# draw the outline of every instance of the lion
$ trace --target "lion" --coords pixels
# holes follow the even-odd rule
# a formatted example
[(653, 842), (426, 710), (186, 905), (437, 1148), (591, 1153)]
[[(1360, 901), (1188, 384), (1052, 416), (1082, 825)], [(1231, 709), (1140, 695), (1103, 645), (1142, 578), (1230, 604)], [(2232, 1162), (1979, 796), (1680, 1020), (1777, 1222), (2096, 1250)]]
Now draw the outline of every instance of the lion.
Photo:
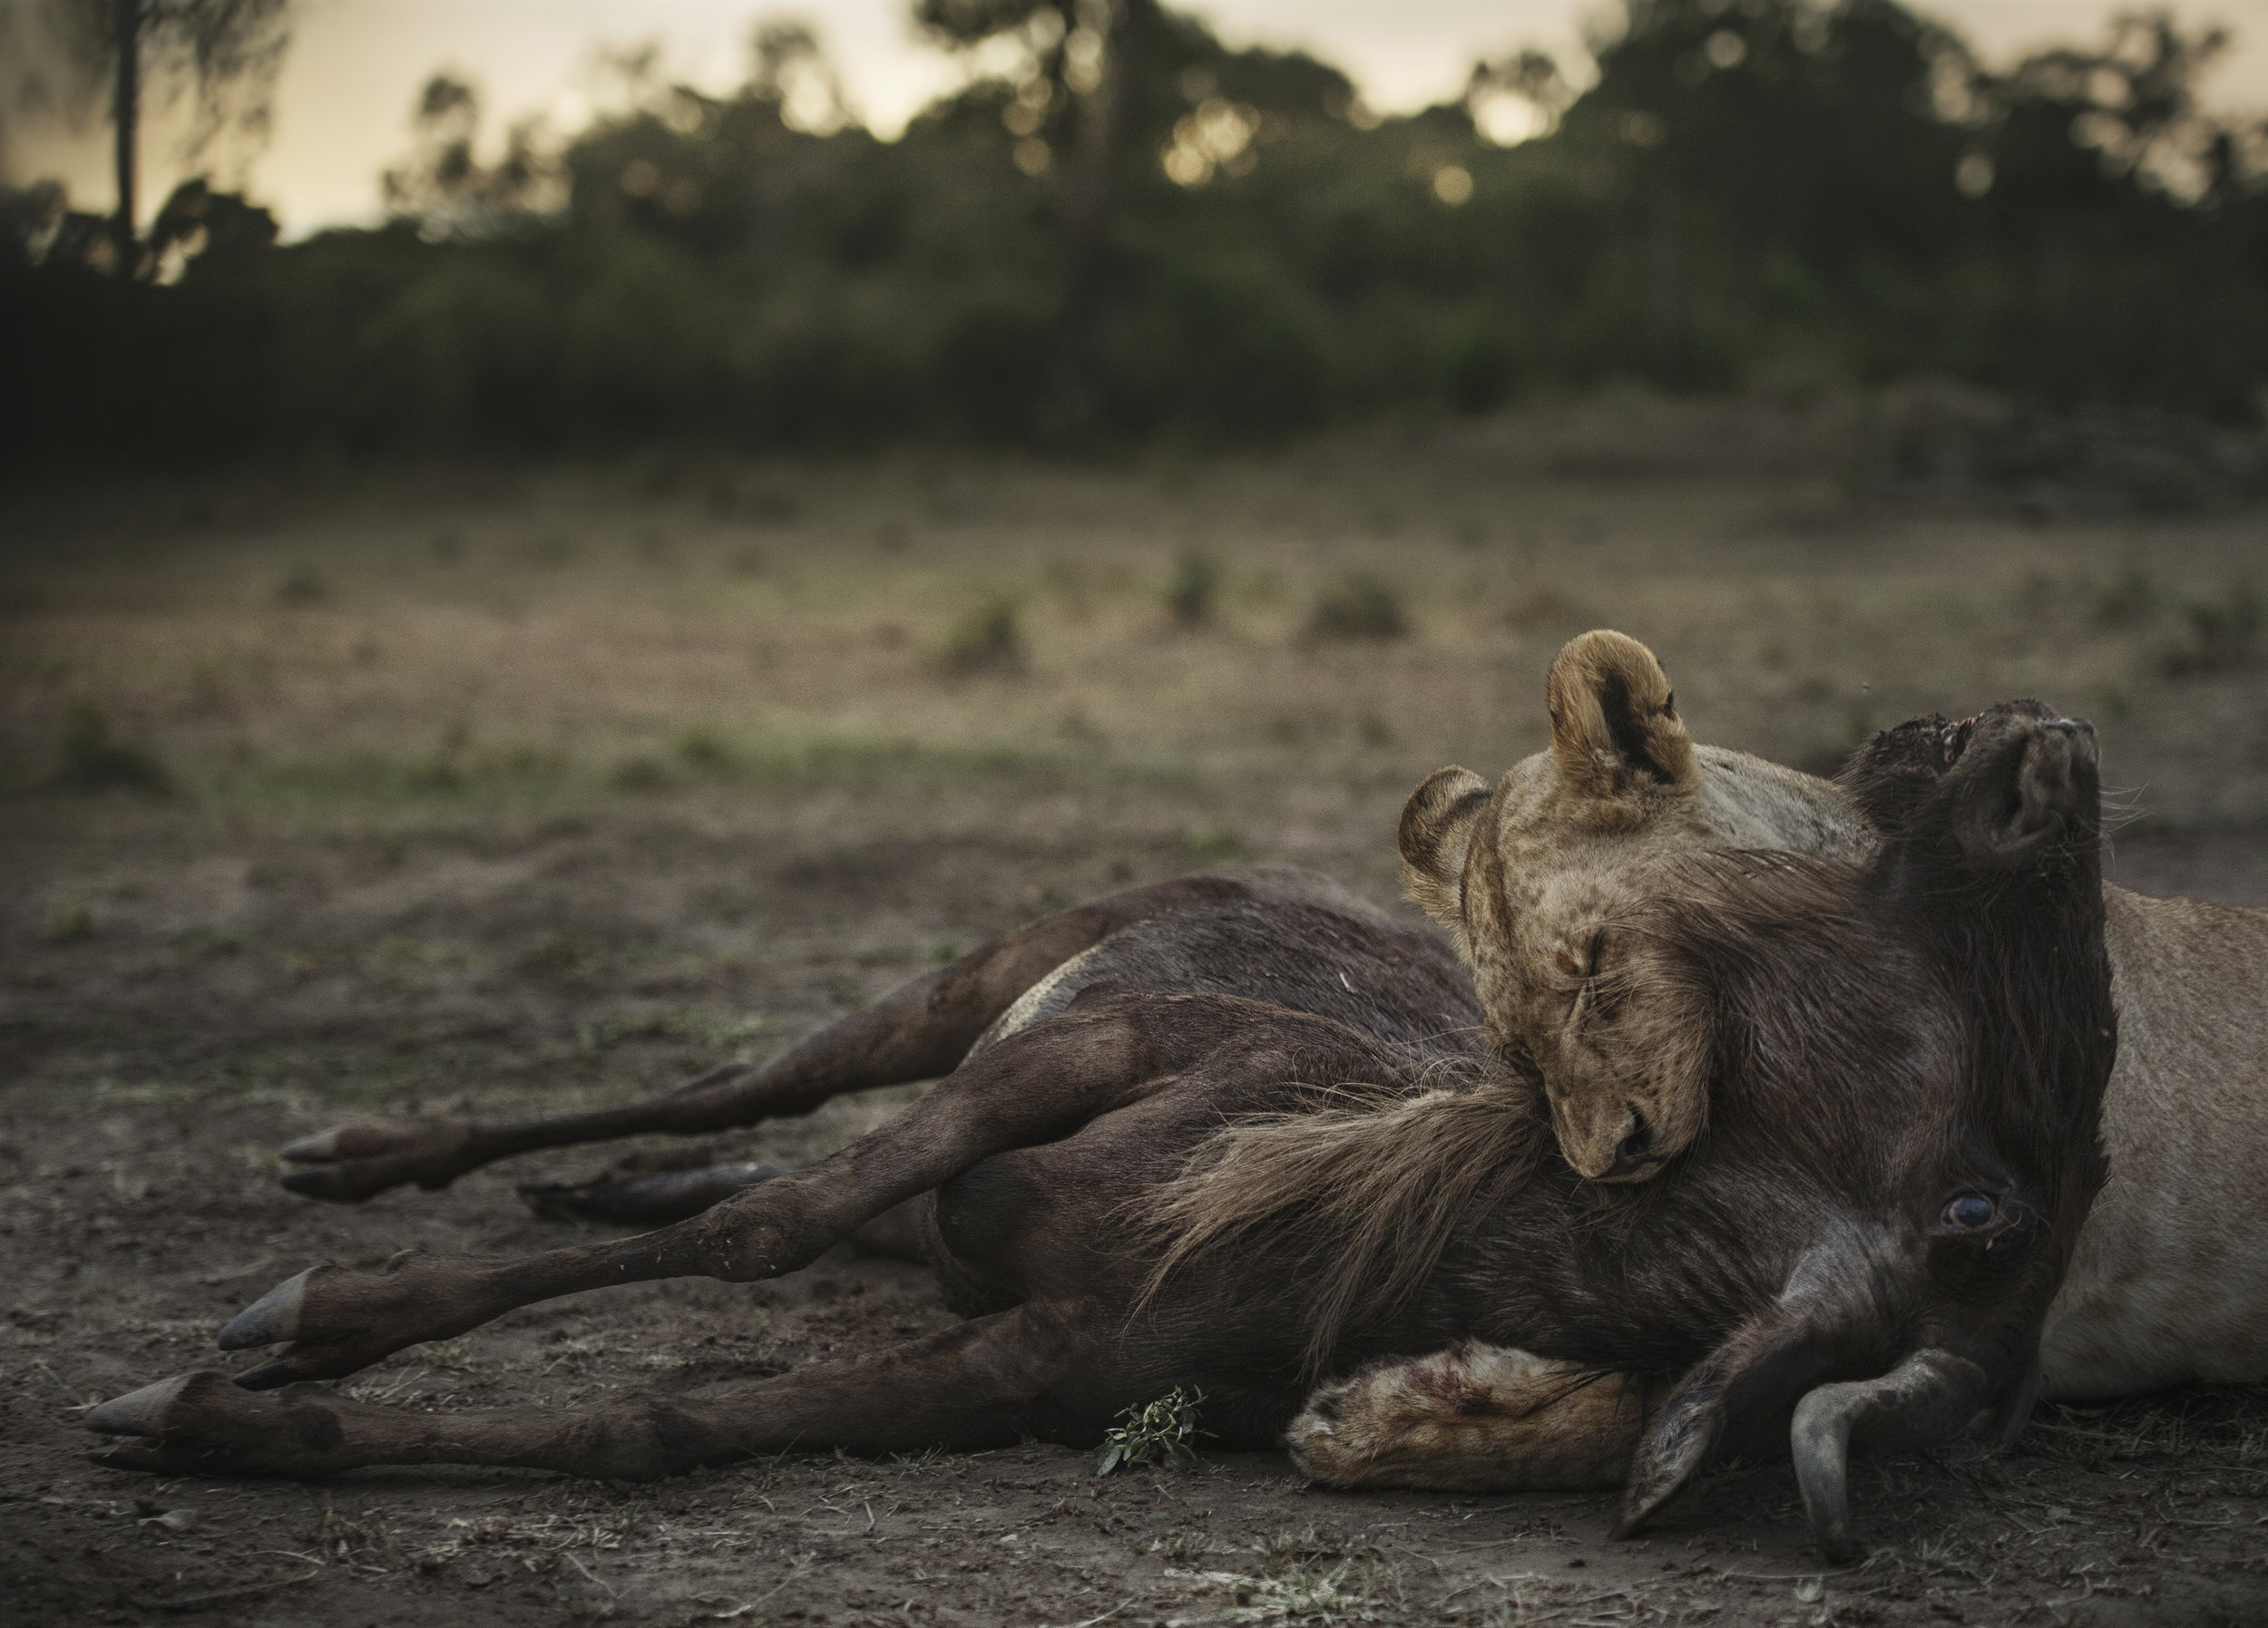
[[(1878, 841), (1833, 783), (1691, 739), (1663, 668), (1647, 646), (1617, 631), (1593, 630), (1567, 644), (1546, 679), (1552, 745), (1508, 770), (1494, 786), (1462, 766), (1438, 770), (1406, 804), (1398, 836), (1410, 894), (1451, 935), (1477, 983), (1488, 1040), (1511, 1067), (1541, 1080), (1562, 1155), (1579, 1175), (1601, 1184), (1643, 1183), (1707, 1132), (1710, 1059), (1693, 1038), (1705, 1030), (1680, 984), (1647, 977), (1656, 948), (1626, 923), (1678, 860), (1702, 849), (1760, 849), (1859, 859)], [(2119, 1045), (2101, 1116), (2110, 1170), (2047, 1319), (2038, 1385), (2050, 1399), (2106, 1399), (2196, 1381), (2257, 1383), (2268, 1379), (2268, 912), (2104, 888)], [(1295, 1462), (1328, 1484), (1465, 1488), (1613, 1484), (1652, 1411), (1647, 1378), (1584, 1371), (1517, 1352), (1471, 1345), (1383, 1364), (1317, 1392), (1288, 1436)]]

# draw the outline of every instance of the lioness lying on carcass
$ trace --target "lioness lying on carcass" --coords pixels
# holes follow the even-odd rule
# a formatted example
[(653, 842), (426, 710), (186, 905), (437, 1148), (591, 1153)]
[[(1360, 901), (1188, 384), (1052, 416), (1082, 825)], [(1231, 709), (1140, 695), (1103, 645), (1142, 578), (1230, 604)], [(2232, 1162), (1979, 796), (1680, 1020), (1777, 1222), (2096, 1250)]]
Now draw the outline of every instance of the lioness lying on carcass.
[[(1548, 678), (1554, 749), (1517, 765), (1494, 787), (1461, 768), (1430, 776), (1405, 810), (1401, 841), (1413, 895), (1454, 934), (1475, 968), (1494, 1043), (1545, 1080), (1559, 1144), (1573, 1166), (1601, 1183), (1645, 1182), (1663, 1173), (1708, 1126), (1708, 1059), (1692, 1047), (1690, 999), (1647, 974), (1643, 905), (1653, 888), (1704, 851), (1774, 849), (1856, 857), (1878, 840), (1835, 787), (1742, 755), (1691, 744), (1653, 653), (1621, 634), (1593, 631), (1563, 649)], [(2058, 1399), (2134, 1394), (2192, 1380), (2268, 1380), (2268, 912), (2146, 897), (2107, 887), (2107, 936), (2121, 1032), (2102, 1120), (2110, 1168), (2047, 1321), (2042, 1350), (2045, 1395)], [(1469, 1344), (1328, 1388), (1291, 1431), (1294, 1457), (1309, 1475), (1337, 1484), (1475, 1488), (1526, 1487), (1523, 1457), (1589, 1432), (1601, 1467), (1628, 1452), (1647, 1426), (1646, 1390), (1620, 1380), (1572, 1394), (1565, 1367)]]
[[(1655, 1183), (1619, 1190), (1587, 1183), (1553, 1147), (1534, 1082), (1472, 1037), (1481, 1011), (1446, 954), (1318, 878), (1264, 871), (1188, 879), (1055, 917), (922, 981), (730, 1090), (775, 1084), (775, 1107), (896, 1069), (951, 1075), (894, 1123), (807, 1171), (754, 1183), (692, 1218), (631, 1238), (508, 1261), (406, 1253), (375, 1273), (318, 1266), (281, 1285), (223, 1330), (224, 1348), (283, 1347), (246, 1376), (184, 1375), (107, 1403), (88, 1417), (118, 1467), (320, 1476), (376, 1463), (476, 1462), (638, 1477), (788, 1449), (981, 1448), (1028, 1436), (1090, 1442), (1120, 1410), (1177, 1384), (1203, 1389), (1209, 1431), (1234, 1446), (1276, 1442), (1316, 1378), (1471, 1335), (1576, 1364), (1676, 1377), (1628, 1468), (1625, 1529), (1647, 1520), (1720, 1447), (1751, 1442), (1794, 1415), (1795, 1461), (1821, 1545), (1850, 1548), (1843, 1458), (1850, 1436), (1925, 1443), (2028, 1408), (2040, 1324), (2102, 1170), (2094, 1128), (2115, 1043), (2096, 848), (2097, 793), (2092, 731), (2027, 703), (1987, 714), (1944, 772), (1878, 774), (1865, 812), (1898, 833), (1865, 863), (1700, 854), (1646, 902), (1666, 972), (1701, 995), (1718, 1064), (1710, 1136)], [(947, 1333), (708, 1396), (640, 1397), (582, 1412), (409, 1413), (283, 1383), (347, 1375), (406, 1345), (466, 1331), (514, 1305), (611, 1283), (699, 1273), (738, 1282), (777, 1275), (911, 1200), (949, 1301), (972, 1320)], [(1883, 768), (1943, 746), (1927, 729), (1884, 736), (1872, 750)], [(689, 1119), (719, 1106), (695, 1093), (676, 1101)]]

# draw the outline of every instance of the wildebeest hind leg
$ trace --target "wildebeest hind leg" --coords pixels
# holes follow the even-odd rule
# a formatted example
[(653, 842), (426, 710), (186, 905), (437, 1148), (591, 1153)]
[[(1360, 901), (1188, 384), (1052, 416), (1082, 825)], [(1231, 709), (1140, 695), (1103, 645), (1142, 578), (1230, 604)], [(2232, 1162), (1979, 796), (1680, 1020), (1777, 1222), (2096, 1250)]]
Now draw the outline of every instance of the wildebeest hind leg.
[(1089, 993), (1066, 1014), (987, 1048), (895, 1120), (808, 1169), (754, 1184), (689, 1220), (627, 1238), (508, 1258), (404, 1252), (375, 1272), (323, 1264), (279, 1284), (220, 1331), (222, 1350), (284, 1347), (238, 1381), (251, 1389), (269, 1389), (299, 1379), (341, 1378), (411, 1344), (462, 1334), (517, 1306), (614, 1284), (689, 1275), (746, 1282), (796, 1271), (885, 1212), (934, 1189), (993, 1154), (1061, 1139), (1098, 1116), (1145, 1097), (1218, 1042), (1212, 1027), (1154, 1009), (1163, 998)]
[(86, 1428), (114, 1439), (93, 1457), (105, 1467), (171, 1474), (262, 1474), (316, 1479), (367, 1466), (451, 1463), (536, 1468), (595, 1478), (649, 1480), (711, 1464), (785, 1452), (981, 1450), (1027, 1438), (1090, 1437), (1116, 1397), (1096, 1402), (1065, 1393), (1065, 1385), (1092, 1369), (1099, 1341), (1094, 1320), (1076, 1308), (1033, 1302), (894, 1348), (703, 1395), (636, 1394), (576, 1411), (530, 1408), (437, 1414), (359, 1402), (310, 1385), (266, 1393), (244, 1390), (216, 1371), (180, 1376), (105, 1403), (86, 1416)]
[(944, 1076), (956, 1067), (992, 1022), (1048, 972), (1123, 928), (1205, 897), (1243, 890), (1226, 878), (1198, 876), (1132, 889), (1041, 920), (981, 947), (946, 967), (911, 980), (873, 1005), (832, 1023), (769, 1064), (721, 1066), (654, 1098), (611, 1107), (514, 1121), (485, 1122), (433, 1117), (351, 1124), (299, 1140), (283, 1149), (286, 1188), (312, 1198), (355, 1203), (412, 1182), (431, 1191), (498, 1158), (534, 1150), (646, 1134), (701, 1135), (808, 1113), (836, 1096)]
[[(792, 1172), (786, 1167), (760, 1162), (715, 1165), (697, 1169), (622, 1177), (607, 1175), (589, 1183), (523, 1184), (519, 1194), (537, 1213), (559, 1218), (650, 1226), (667, 1224), (698, 1214), (740, 1192)], [(923, 1260), (916, 1209), (924, 1200), (914, 1198), (855, 1228), (848, 1240), (860, 1252), (911, 1261)]]

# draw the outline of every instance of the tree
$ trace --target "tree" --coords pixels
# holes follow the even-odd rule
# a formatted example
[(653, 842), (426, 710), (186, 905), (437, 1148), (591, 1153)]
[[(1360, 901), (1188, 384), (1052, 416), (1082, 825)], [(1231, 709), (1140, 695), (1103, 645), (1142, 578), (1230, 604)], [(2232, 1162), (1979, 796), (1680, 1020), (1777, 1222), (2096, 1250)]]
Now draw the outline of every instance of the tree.
[(914, 0), (917, 27), (949, 48), (965, 51), (996, 39), (1012, 39), (1023, 46), (1027, 62), (1013, 117), (1018, 167), (1031, 174), (1055, 170), (1063, 258), (1062, 291), (1056, 362), (1043, 414), (1051, 434), (1076, 437), (1089, 430), (1097, 414), (1093, 353), (1100, 323), (1109, 194), (1126, 132), (1129, 93), (1149, 76), (1129, 72), (1129, 59), (1156, 54), (1147, 49), (1169, 24), (1156, 0)]
[(147, 94), (153, 84), (194, 92), (197, 106), (191, 148), (199, 152), (227, 134), (259, 140), (266, 133), (274, 83), (288, 40), (290, 0), (44, 0), (49, 34), (89, 89), (108, 80), (117, 199), (111, 236), (116, 271), (121, 277), (134, 278), (146, 263), (135, 229), (140, 130)]

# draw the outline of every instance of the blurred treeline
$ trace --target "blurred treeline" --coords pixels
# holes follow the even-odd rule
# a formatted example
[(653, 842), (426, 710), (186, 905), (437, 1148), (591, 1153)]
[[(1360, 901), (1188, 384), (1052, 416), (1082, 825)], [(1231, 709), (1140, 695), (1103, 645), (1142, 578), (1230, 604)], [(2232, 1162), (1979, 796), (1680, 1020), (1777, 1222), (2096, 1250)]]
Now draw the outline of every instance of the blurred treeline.
[(1262, 439), (1356, 415), (1478, 413), (1522, 395), (1635, 379), (1681, 391), (1938, 375), (2044, 404), (2145, 404), (2233, 421), (2253, 416), (2268, 376), (2268, 181), (2259, 134), (2202, 115), (2193, 90), (2219, 41), (2150, 16), (1996, 74), (1950, 33), (1886, 0), (1634, 0), (1580, 94), (1536, 54), (1477, 68), (1463, 100), (1382, 122), (1336, 70), (1300, 55), (1226, 50), (1200, 24), (1145, 1), (918, 0), (934, 36), (1007, 66), (934, 106), (887, 143), (848, 121), (811, 38), (791, 26), (761, 30), (746, 86), (722, 98), (665, 83), (631, 59), (615, 104), (582, 132), (482, 139), (473, 89), (436, 78), (416, 111), (415, 151), (385, 180), (395, 220), (281, 246), (262, 210), (193, 184), (174, 196), (135, 277), (110, 276), (102, 226), (46, 186), (7, 194), (0, 230), (0, 316), (15, 458), (216, 457), (313, 450), (543, 453), (692, 439), (751, 450), (909, 438), (1091, 444)]

